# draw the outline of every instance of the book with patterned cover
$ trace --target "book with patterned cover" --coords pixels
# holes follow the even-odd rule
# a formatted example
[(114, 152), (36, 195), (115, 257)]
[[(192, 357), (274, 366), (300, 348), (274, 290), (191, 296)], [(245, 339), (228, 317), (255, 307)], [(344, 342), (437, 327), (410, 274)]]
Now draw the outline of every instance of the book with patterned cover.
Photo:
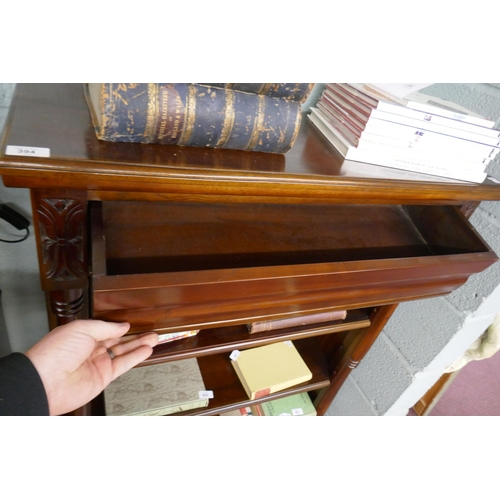
[(196, 358), (182, 360), (148, 366), (133, 368), (110, 383), (104, 392), (106, 416), (114, 416), (133, 415), (138, 416), (153, 415), (166, 415), (208, 405), (208, 399), (200, 398), (200, 391), (205, 391), (205, 385)]

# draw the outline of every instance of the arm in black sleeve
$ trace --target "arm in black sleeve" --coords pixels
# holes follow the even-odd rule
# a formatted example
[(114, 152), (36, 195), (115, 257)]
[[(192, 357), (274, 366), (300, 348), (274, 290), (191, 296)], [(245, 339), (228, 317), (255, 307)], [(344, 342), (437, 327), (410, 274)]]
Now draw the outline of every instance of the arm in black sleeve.
[(13, 353), (0, 359), (0, 415), (23, 416), (45, 416), (49, 415), (49, 410), (47, 396), (40, 376), (28, 357), (21, 353)]

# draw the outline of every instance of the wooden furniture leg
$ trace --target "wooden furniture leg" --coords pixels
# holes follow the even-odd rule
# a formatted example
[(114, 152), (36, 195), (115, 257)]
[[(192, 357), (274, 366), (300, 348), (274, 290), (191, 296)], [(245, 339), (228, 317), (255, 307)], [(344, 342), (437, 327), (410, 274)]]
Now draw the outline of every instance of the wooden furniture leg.
[(86, 234), (87, 228), (86, 214), (87, 210), (86, 192), (81, 191), (32, 189), (31, 194), (39, 262), (41, 285), (43, 290), (47, 293), (50, 312), (49, 321), (51, 328), (71, 321), (75, 319), (88, 317), (87, 305), (88, 275), (88, 262)]

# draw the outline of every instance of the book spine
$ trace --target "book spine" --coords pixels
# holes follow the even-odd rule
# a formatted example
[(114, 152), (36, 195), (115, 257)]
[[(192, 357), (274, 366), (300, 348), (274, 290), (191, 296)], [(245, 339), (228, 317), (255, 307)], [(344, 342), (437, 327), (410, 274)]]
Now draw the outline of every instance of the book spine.
[(376, 144), (382, 148), (386, 148), (398, 154), (409, 153), (430, 160), (459, 165), (463, 168), (476, 168), (484, 169), (496, 155), (487, 158), (476, 155), (471, 155), (466, 152), (462, 154), (458, 151), (453, 151), (441, 150), (428, 145), (413, 141), (405, 142), (400, 142), (383, 136), (367, 133), (358, 142), (358, 148), (362, 149), (370, 147)]
[(441, 106), (436, 110), (436, 106), (422, 102), (410, 101), (405, 106), (409, 108), (426, 113), (437, 114), (453, 119), (481, 126), (490, 128), (494, 126), (494, 121), (483, 118), (465, 114), (455, 111), (446, 109), (445, 107)]
[(479, 171), (457, 168), (459, 167), (449, 167), (439, 164), (435, 164), (409, 157), (388, 156), (381, 153), (352, 148), (344, 158), (365, 163), (370, 163), (388, 167), (395, 168), (433, 175), (476, 183), (482, 183), (486, 178), (486, 173)]
[(491, 137), (451, 127), (429, 120), (420, 120), (413, 117), (399, 115), (377, 109), (372, 111), (370, 119), (379, 119), (388, 122), (404, 125), (418, 129), (427, 130), (448, 136), (462, 139), (476, 143), (483, 144), (496, 147), (500, 146), (500, 141), (499, 137)]
[(500, 138), (500, 131), (498, 130), (481, 126), (426, 112), (421, 111), (407, 107), (400, 106), (380, 101), (376, 111), (396, 115), (406, 116), (406, 117), (417, 120), (418, 122), (431, 123), (449, 128), (452, 135), (454, 129), (489, 138), (495, 140)]
[(344, 158), (351, 147), (343, 137), (338, 132), (334, 133), (334, 127), (332, 127), (322, 115), (318, 108), (311, 108), (311, 112), (308, 116), (309, 119), (339, 152)]
[(131, 142), (247, 150), (274, 153), (283, 153), (289, 150), (297, 137), (301, 120), (301, 108), (299, 103), (265, 96), (190, 84), (103, 84), (101, 99), (102, 123), (96, 129), (98, 139), (115, 142)]
[(199, 400), (193, 401), (179, 404), (174, 406), (153, 410), (149, 410), (133, 414), (131, 415), (138, 416), (164, 416), (186, 411), (199, 408), (208, 407), (208, 399), (201, 399)]
[(294, 101), (301, 103), (306, 101), (314, 87), (315, 83), (200, 83), (199, 85), (209, 86), (219, 88), (232, 90), (262, 95)]
[(190, 330), (192, 331), (187, 331), (181, 332), (158, 334), (158, 344), (166, 343), (169, 342), (193, 336), (200, 332), (198, 331), (200, 330)]
[(365, 127), (364, 131), (368, 133), (373, 133), (377, 135), (384, 135), (399, 139), (413, 140), (418, 139), (419, 142), (432, 144), (437, 148), (449, 148), (457, 151), (468, 151), (472, 154), (476, 154), (482, 158), (486, 158), (498, 153), (499, 148), (494, 146), (479, 143), (438, 133), (420, 128), (373, 118), (368, 121)]
[(397, 158), (401, 157), (408, 158), (426, 163), (433, 164), (452, 169), (458, 168), (462, 170), (469, 170), (482, 172), (486, 167), (485, 162), (465, 160), (458, 157), (454, 157), (443, 154), (428, 152), (423, 152), (417, 149), (388, 145), (379, 141), (361, 140), (356, 149), (362, 151), (367, 151), (385, 155), (387, 157), (392, 157)]
[(346, 319), (347, 311), (342, 310), (340, 311), (334, 311), (296, 317), (279, 320), (273, 320), (260, 322), (256, 322), (248, 324), (249, 333), (256, 333), (260, 332), (307, 325)]

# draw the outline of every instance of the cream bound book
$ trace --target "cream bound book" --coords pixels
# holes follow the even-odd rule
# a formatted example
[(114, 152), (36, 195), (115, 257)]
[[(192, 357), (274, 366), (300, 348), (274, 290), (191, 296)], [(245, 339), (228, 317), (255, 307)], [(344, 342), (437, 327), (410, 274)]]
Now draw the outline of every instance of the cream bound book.
[(208, 399), (200, 398), (199, 392), (206, 390), (196, 358), (183, 360), (149, 366), (134, 368), (114, 380), (104, 391), (106, 415), (111, 416), (134, 415), (166, 415), (195, 408), (208, 406)]
[(312, 379), (312, 374), (295, 347), (291, 341), (284, 341), (246, 350), (241, 352), (237, 351), (231, 354), (231, 362), (238, 376), (250, 399), (254, 400), (269, 394), (277, 392)]

